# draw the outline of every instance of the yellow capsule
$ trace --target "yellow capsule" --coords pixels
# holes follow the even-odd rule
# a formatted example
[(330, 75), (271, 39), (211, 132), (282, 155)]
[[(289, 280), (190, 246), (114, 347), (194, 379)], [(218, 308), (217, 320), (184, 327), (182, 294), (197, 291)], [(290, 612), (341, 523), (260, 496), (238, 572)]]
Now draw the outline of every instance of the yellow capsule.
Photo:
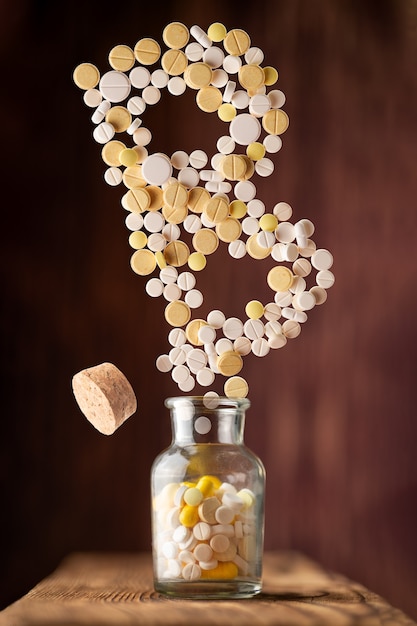
[(205, 497), (211, 496), (214, 492), (214, 487), (213, 480), (208, 476), (204, 476), (199, 479), (199, 480), (196, 486), (200, 491), (203, 495)]
[(188, 488), (192, 488), (196, 486), (196, 483), (194, 482), (188, 481), (184, 481), (180, 483), (183, 486), (187, 486)]
[(213, 475), (206, 475), (201, 478), (206, 478), (211, 480), (213, 484), (215, 489), (219, 489), (222, 484), (223, 481), (218, 478), (217, 476)]
[(217, 566), (210, 570), (201, 570), (202, 578), (211, 579), (231, 579), (236, 578), (238, 574), (238, 569), (234, 562), (224, 561), (226, 562), (219, 562)]
[(188, 528), (192, 528), (199, 520), (198, 507), (189, 505), (185, 505), (181, 511), (179, 516), (179, 520), (182, 525)]

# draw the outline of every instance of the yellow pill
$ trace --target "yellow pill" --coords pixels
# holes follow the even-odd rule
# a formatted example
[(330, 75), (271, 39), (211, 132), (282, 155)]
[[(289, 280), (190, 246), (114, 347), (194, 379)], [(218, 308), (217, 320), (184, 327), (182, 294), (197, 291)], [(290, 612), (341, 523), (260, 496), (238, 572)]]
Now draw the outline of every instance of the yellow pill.
[(225, 122), (229, 122), (235, 117), (236, 117), (237, 112), (235, 108), (232, 104), (227, 103), (223, 103), (219, 108), (217, 112), (220, 119)]
[(151, 65), (157, 62), (160, 57), (161, 49), (159, 43), (153, 39), (149, 38), (143, 38), (136, 43), (134, 50), (134, 54), (138, 62), (144, 65)]
[(249, 48), (251, 43), (250, 38), (247, 32), (241, 29), (234, 29), (229, 31), (225, 37), (223, 43), (224, 47), (228, 53), (228, 54), (238, 56), (245, 54)]
[(262, 230), (269, 232), (274, 232), (278, 224), (278, 220), (275, 215), (271, 214), (265, 214), (263, 215), (262, 215), (259, 221), (259, 225)]
[(188, 202), (189, 195), (186, 187), (177, 181), (175, 181), (166, 187), (163, 192), (163, 198), (164, 204), (170, 207), (175, 208), (183, 208), (187, 206)]
[(97, 67), (90, 63), (82, 63), (76, 67), (73, 73), (73, 79), (75, 84), (80, 88), (84, 90), (92, 89), (98, 85), (100, 78), (100, 73)]
[(103, 160), (107, 165), (112, 166), (120, 166), (119, 153), (126, 148), (125, 144), (117, 140), (113, 140), (106, 143), (103, 147), (101, 154)]
[(245, 308), (246, 315), (251, 319), (258, 319), (262, 317), (264, 313), (264, 307), (262, 303), (260, 301), (256, 300), (251, 300), (253, 301), (248, 302)]
[(226, 397), (231, 398), (242, 398), (247, 397), (248, 393), (248, 385), (245, 379), (239, 376), (235, 376), (228, 379), (224, 385), (224, 392)]
[(150, 197), (150, 204), (148, 208), (149, 211), (156, 211), (162, 208), (163, 204), (163, 194), (162, 190), (159, 186), (153, 185), (146, 185), (146, 189)]
[(195, 487), (191, 487), (184, 493), (183, 497), (186, 504), (194, 507), (199, 505), (203, 499), (203, 494), (199, 488)]
[(123, 72), (130, 70), (133, 66), (135, 62), (135, 57), (134, 52), (129, 46), (125, 45), (118, 45), (113, 47), (109, 54), (108, 58), (110, 66), (115, 70)]
[(189, 39), (189, 31), (187, 27), (183, 24), (179, 22), (172, 22), (165, 27), (163, 31), (162, 37), (165, 44), (170, 48), (175, 49), (179, 49), (184, 47), (188, 43)]
[(207, 325), (206, 321), (202, 319), (195, 319), (187, 324), (185, 331), (188, 342), (194, 345), (199, 346), (204, 344), (198, 337), (198, 333), (201, 327)]
[(166, 307), (164, 313), (166, 321), (172, 326), (174, 327), (178, 327), (185, 326), (189, 322), (191, 315), (191, 311), (189, 307), (185, 302), (178, 300), (170, 302)]
[(202, 476), (197, 483), (196, 486), (202, 494), (204, 498), (208, 497), (213, 495), (215, 487), (214, 484), (213, 480), (208, 476)]
[(123, 150), (122, 150), (119, 155), (119, 160), (121, 164), (122, 165), (126, 167), (130, 167), (135, 165), (137, 160), (137, 154), (134, 149), (127, 148)]
[(246, 65), (242, 65), (239, 70), (238, 75), (239, 81), (242, 86), (247, 90), (252, 92), (256, 92), (264, 83), (265, 76), (263, 69), (259, 65), (253, 64)]
[(161, 63), (163, 70), (167, 73), (172, 76), (177, 76), (183, 73), (187, 66), (188, 62), (187, 58), (184, 52), (177, 50), (171, 49), (166, 51), (162, 57)]
[(188, 528), (191, 528), (197, 524), (199, 520), (198, 509), (197, 507), (189, 505), (185, 505), (181, 511), (179, 516), (179, 520), (182, 525)]
[(246, 172), (246, 163), (244, 159), (239, 155), (233, 154), (229, 154), (224, 157), (221, 161), (220, 167), (223, 174), (227, 179), (232, 181), (239, 180), (243, 178)]
[(218, 88), (209, 85), (200, 89), (197, 94), (196, 99), (197, 105), (202, 111), (210, 113), (214, 112), (218, 110), (222, 103), (222, 94)]
[(155, 259), (157, 264), (160, 269), (163, 269), (167, 267), (167, 264), (164, 256), (162, 252), (163, 251), (158, 251), (156, 252), (155, 253)]
[(269, 66), (267, 66), (263, 68), (263, 70), (265, 79), (264, 82), (266, 86), (270, 86), (276, 83), (278, 79), (278, 72), (275, 67)]
[(140, 166), (135, 166), (135, 165), (126, 168), (123, 173), (123, 182), (126, 187), (130, 189), (142, 188), (147, 185), (146, 180), (142, 176), (142, 171)]
[(230, 216), (235, 218), (236, 219), (240, 219), (244, 217), (246, 215), (247, 211), (247, 206), (243, 201), (239, 200), (234, 200), (230, 203), (229, 208), (229, 210)]
[(207, 479), (211, 480), (216, 490), (219, 489), (223, 481), (218, 478), (217, 476), (213, 475), (206, 475), (201, 478), (203, 479)]
[(233, 376), (239, 373), (243, 366), (243, 362), (242, 358), (240, 354), (234, 351), (226, 351), (220, 355), (217, 359), (217, 367), (221, 373), (225, 376)]
[(242, 230), (242, 226), (240, 222), (235, 218), (229, 216), (221, 222), (216, 225), (216, 233), (219, 239), (224, 242), (229, 243), (236, 240), (240, 237)]
[(258, 142), (253, 142), (248, 145), (246, 150), (247, 156), (251, 159), (255, 161), (262, 159), (265, 155), (266, 151), (265, 147), (262, 143)]
[(132, 256), (130, 262), (132, 268), (134, 272), (142, 276), (148, 275), (152, 273), (156, 266), (156, 262), (154, 254), (150, 250), (144, 249), (137, 250)]
[(285, 132), (289, 125), (289, 119), (287, 114), (283, 110), (279, 109), (272, 109), (265, 113), (262, 119), (262, 126), (266, 132), (272, 135), (279, 135)]
[(105, 118), (106, 122), (111, 124), (116, 132), (118, 133), (126, 131), (131, 124), (132, 118), (131, 114), (128, 109), (122, 106), (112, 106), (107, 113)]
[(289, 268), (282, 266), (276, 266), (268, 272), (267, 278), (267, 282), (269, 286), (272, 290), (277, 292), (286, 291), (290, 288), (293, 282), (294, 278), (293, 274)]
[(200, 252), (195, 252), (191, 253), (188, 259), (188, 265), (191, 270), (196, 271), (200, 271), (204, 269), (206, 265), (207, 261), (205, 255)]
[(147, 242), (147, 238), (146, 234), (142, 231), (135, 231), (130, 234), (129, 239), (129, 243), (132, 248), (136, 249), (140, 249), (144, 248)]
[(196, 484), (195, 482), (187, 481), (182, 481), (181, 484), (181, 486), (185, 486), (189, 488), (192, 488), (196, 486)]
[(249, 180), (252, 176), (254, 173), (255, 169), (255, 165), (253, 160), (251, 159), (246, 155), (241, 155), (241, 157), (246, 163), (246, 169), (244, 177), (244, 180)]
[(173, 224), (179, 224), (183, 222), (187, 216), (188, 211), (187, 207), (181, 207), (177, 208), (168, 206), (169, 205), (164, 205), (162, 209), (162, 213), (166, 221)]
[(207, 34), (210, 40), (214, 42), (218, 42), (223, 41), (227, 33), (227, 28), (221, 23), (217, 22), (210, 25), (207, 31)]
[(149, 194), (145, 188), (138, 188), (136, 189), (130, 189), (125, 196), (125, 204), (127, 209), (135, 213), (141, 213), (145, 212), (148, 208), (150, 203), (150, 198)]
[(218, 580), (223, 580), (225, 579), (230, 580), (236, 578), (238, 574), (238, 567), (233, 562), (229, 561), (219, 562), (215, 568), (208, 570), (201, 570), (201, 577), (205, 579)]
[(246, 509), (247, 508), (251, 508), (254, 504), (256, 499), (254, 493), (252, 492), (248, 489), (243, 489), (238, 492), (237, 493), (236, 495), (243, 500)]
[(188, 195), (188, 200), (187, 205), (190, 210), (195, 213), (202, 213), (205, 207), (209, 201), (211, 197), (210, 193), (204, 188), (200, 187), (194, 187), (189, 190)]
[(191, 88), (196, 89), (201, 89), (210, 85), (212, 78), (212, 71), (211, 67), (207, 64), (203, 62), (196, 62), (187, 66), (184, 72), (184, 80), (187, 85)]
[(253, 258), (259, 260), (266, 258), (271, 252), (271, 248), (264, 248), (257, 243), (257, 233), (249, 237), (246, 242), (246, 249), (248, 254)]
[(208, 228), (203, 228), (198, 231), (193, 235), (192, 244), (195, 250), (205, 256), (213, 253), (217, 250), (219, 243), (219, 239), (216, 233), (212, 230)]
[[(221, 196), (212, 197), (207, 204), (204, 209), (204, 213), (209, 221), (214, 224), (216, 224), (224, 220), (229, 214), (229, 201), (225, 198)], [(205, 252), (201, 250), (199, 251)]]
[(168, 243), (164, 250), (164, 256), (167, 263), (175, 267), (179, 267), (185, 264), (189, 258), (190, 254), (189, 248), (187, 244), (179, 240), (175, 240)]

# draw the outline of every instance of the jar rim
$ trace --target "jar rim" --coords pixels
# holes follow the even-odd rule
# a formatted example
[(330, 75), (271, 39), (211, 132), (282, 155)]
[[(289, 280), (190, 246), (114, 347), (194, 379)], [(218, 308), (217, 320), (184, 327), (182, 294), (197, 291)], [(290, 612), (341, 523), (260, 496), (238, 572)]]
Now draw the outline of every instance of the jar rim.
[(250, 406), (250, 400), (247, 398), (229, 398), (225, 396), (188, 396), (171, 396), (165, 399), (164, 405), (168, 408), (172, 408), (179, 405), (189, 403), (195, 406), (199, 406), (203, 405), (206, 409), (227, 408), (242, 410), (247, 410)]

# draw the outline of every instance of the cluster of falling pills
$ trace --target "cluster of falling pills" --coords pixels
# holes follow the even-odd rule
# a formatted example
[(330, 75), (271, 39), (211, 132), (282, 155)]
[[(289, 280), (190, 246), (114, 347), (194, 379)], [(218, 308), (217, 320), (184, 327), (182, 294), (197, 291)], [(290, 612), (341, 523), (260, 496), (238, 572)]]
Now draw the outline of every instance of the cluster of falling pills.
[(159, 578), (187, 580), (188, 581), (223, 579), (233, 579), (239, 576), (251, 576), (256, 565), (256, 527), (255, 496), (250, 489), (244, 488), (238, 491), (229, 483), (225, 483), (215, 476), (201, 476), (196, 483), (168, 483), (155, 498), (154, 507), (155, 522), (154, 543), (157, 573)]
[[(168, 334), (169, 350), (156, 359), (158, 371), (169, 372), (181, 391), (190, 393), (197, 384), (204, 388), (212, 387), (217, 374), (225, 377), (224, 394), (231, 399), (248, 395), (248, 384), (241, 375), (245, 355), (264, 356), (298, 336), (310, 310), (324, 302), (335, 279), (332, 271), (333, 257), (329, 250), (317, 247), (313, 239), (314, 225), (308, 218), (291, 223), (292, 207), (281, 200), (268, 212), (264, 203), (256, 196), (257, 190), (252, 177), (268, 177), (275, 170), (271, 155), (281, 150), (281, 136), (289, 126), (288, 116), (283, 109), (285, 94), (274, 86), (278, 79), (277, 69), (263, 64), (264, 52), (252, 44), (248, 33), (241, 29), (227, 30), (223, 24), (214, 23), (205, 31), (196, 25), (189, 28), (177, 21), (167, 25), (162, 33), (163, 47), (153, 38), (141, 38), (135, 46), (117, 45), (110, 51), (108, 59), (111, 69), (102, 75), (94, 64), (84, 62), (73, 71), (74, 83), (84, 91), (84, 103), (92, 108), (93, 138), (102, 145), (101, 156), (107, 167), (103, 176), (109, 185), (125, 187), (120, 204), (128, 213), (125, 222), (130, 233), (128, 242), (134, 251), (131, 257), (131, 269), (139, 275), (148, 277), (145, 287), (147, 295), (166, 299), (165, 318), (171, 329)], [(188, 87), (196, 92), (196, 104), (203, 112), (215, 114), (228, 125), (227, 132), (216, 140), (216, 151), (210, 159), (205, 151), (197, 148), (189, 154), (179, 149), (170, 156), (149, 150), (153, 133), (141, 123), (146, 110), (158, 103), (164, 90), (179, 97)], [(240, 259), (247, 255), (256, 260), (270, 258), (274, 263), (266, 275), (266, 282), (272, 293), (270, 302), (249, 301), (240, 317), (226, 317), (221, 310), (214, 309), (204, 318), (192, 315), (203, 304), (203, 294), (197, 287), (196, 275), (206, 267), (209, 258), (221, 245), (225, 245), (231, 257)]]

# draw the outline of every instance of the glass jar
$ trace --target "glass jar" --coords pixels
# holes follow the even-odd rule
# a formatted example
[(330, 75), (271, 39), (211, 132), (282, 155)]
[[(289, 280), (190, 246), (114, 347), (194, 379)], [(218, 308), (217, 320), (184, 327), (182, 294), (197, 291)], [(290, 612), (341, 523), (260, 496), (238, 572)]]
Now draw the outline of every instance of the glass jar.
[(264, 520), (265, 469), (259, 458), (246, 447), (243, 440), (245, 412), (250, 406), (249, 400), (218, 397), (185, 397), (168, 398), (164, 405), (170, 409), (173, 436), (171, 445), (156, 458), (153, 464), (151, 478), (152, 510), (152, 542), (155, 590), (166, 595), (187, 598), (239, 598), (253, 596), (261, 591)]

